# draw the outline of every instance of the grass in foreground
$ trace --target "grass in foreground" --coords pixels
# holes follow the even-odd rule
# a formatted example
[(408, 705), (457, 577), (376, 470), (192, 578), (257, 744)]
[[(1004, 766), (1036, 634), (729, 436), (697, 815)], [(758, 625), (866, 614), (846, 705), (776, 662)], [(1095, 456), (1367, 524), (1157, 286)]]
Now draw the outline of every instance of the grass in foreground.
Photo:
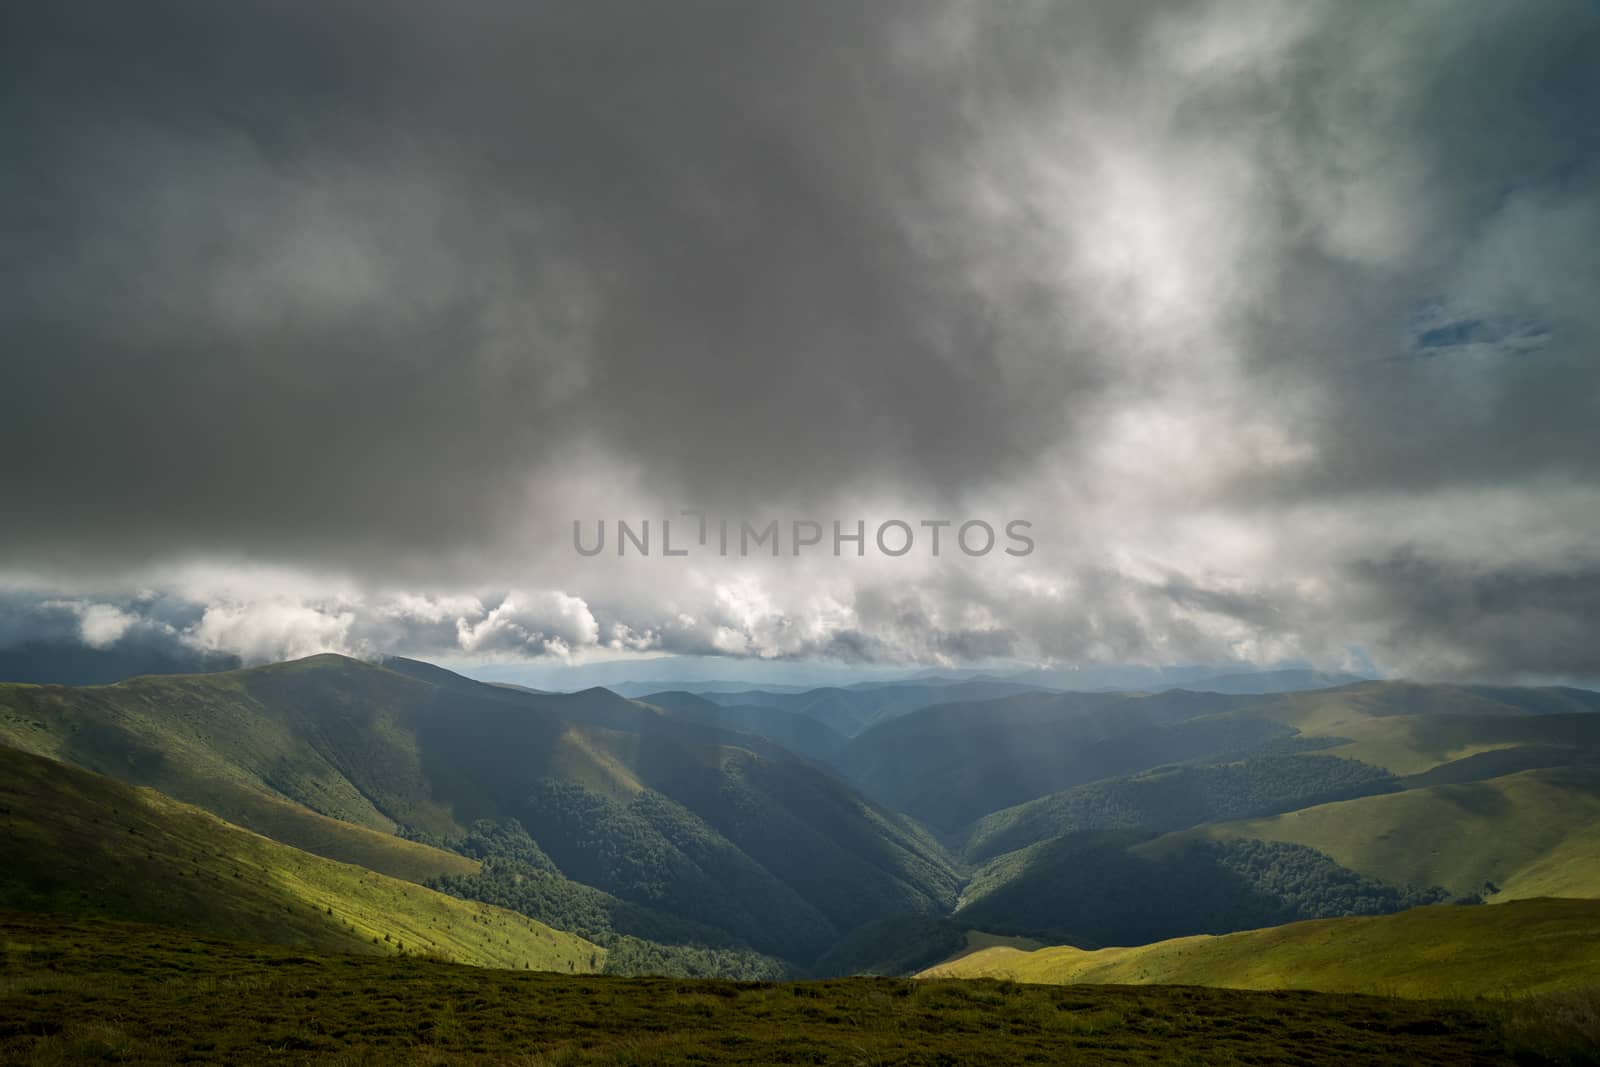
[(1560, 1030), (1585, 1010), (1583, 1003), (1553, 1005), (1512, 1020), (1504, 1008), (1312, 993), (1255, 993), (1185, 987), (1030, 986), (1004, 982), (849, 979), (789, 984), (571, 976), (484, 970), (419, 959), (307, 955), (280, 948), (202, 938), (150, 926), (0, 912), (0, 1061), (25, 1065), (109, 1061), (126, 1063), (557, 1064), (807, 1063), (822, 1064), (1432, 1064), (1583, 1063), (1577, 1044)]

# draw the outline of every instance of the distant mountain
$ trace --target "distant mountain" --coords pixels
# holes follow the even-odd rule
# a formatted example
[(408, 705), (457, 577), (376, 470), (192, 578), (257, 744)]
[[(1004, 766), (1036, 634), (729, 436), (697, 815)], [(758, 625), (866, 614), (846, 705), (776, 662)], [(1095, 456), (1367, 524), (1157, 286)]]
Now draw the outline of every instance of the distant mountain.
[[(1090, 946), (1226, 932), (1326, 916), (1375, 915), (1443, 900), (1599, 892), (1600, 692), (1370, 681), (1270, 695), (1208, 691), (1056, 692), (987, 677), (873, 681), (847, 688), (709, 693), (663, 690), (634, 701), (602, 688), (555, 694), (475, 680), (419, 660), (318, 657), (246, 670), (142, 677), (102, 687), (0, 685), (0, 743), (161, 792), (286, 845), (336, 861), (415, 902), (422, 886), (509, 909), (603, 948), (605, 970), (772, 979), (802, 973), (917, 968), (947, 953), (967, 928)], [(150, 866), (166, 848), (125, 856), (88, 825), (47, 824), (78, 802), (22, 769), (12, 832), (141, 872), (149, 890), (94, 886), (89, 867), (62, 864), (65, 882), (49, 883), (45, 853), (30, 843), (11, 895), (24, 906), (51, 906), (51, 884), (111, 914), (170, 921), (160, 886), (214, 869), (205, 862)], [(228, 932), (271, 939), (309, 936), (293, 901), (306, 899), (303, 885), (284, 900), (251, 896), (236, 908)], [(217, 862), (241, 850), (248, 834), (209, 845)], [(307, 857), (291, 865), (303, 880), (334, 877)], [(347, 901), (334, 909), (381, 916), (382, 908)], [(976, 867), (963, 868), (927, 828)], [(70, 776), (60, 782), (80, 794), (92, 787)], [(259, 860), (257, 881), (276, 886)], [(280, 931), (276, 909), (296, 922)]]
[(1250, 751), (1273, 742), (1288, 742), (1296, 733), (1292, 727), (1258, 718), (1217, 718), (1217, 713), (1237, 708), (1245, 698), (1175, 691), (1153, 695), (1032, 692), (993, 700), (934, 705), (881, 724), (855, 737), (838, 762), (847, 777), (884, 804), (911, 814), (947, 834), (988, 813), (1084, 783), (1182, 761)]
[(463, 672), (485, 682), (511, 682), (543, 690), (568, 692), (600, 686), (638, 696), (641, 683), (651, 691), (679, 690), (693, 692), (724, 688), (804, 691), (811, 688), (845, 685), (865, 680), (901, 680), (908, 677), (903, 669), (876, 668), (797, 660), (774, 661), (732, 656), (679, 655), (600, 660), (564, 665), (555, 660), (479, 664)]
[(1249, 665), (1240, 663), (1236, 672), (1223, 665), (1192, 665), (1159, 667), (1119, 664), (1105, 664), (1066, 668), (1037, 668), (1012, 672), (1001, 675), (1005, 680), (1035, 688), (1077, 692), (1159, 691), (1175, 687), (1193, 688), (1193, 683), (1200, 679), (1230, 673), (1244, 673)]
[[(1332, 689), (1254, 696), (1171, 690), (1158, 693), (1032, 693), (986, 701), (934, 705), (881, 724), (856, 736), (835, 763), (851, 781), (889, 807), (909, 813), (946, 834), (959, 834), (965, 825), (991, 813), (1078, 786), (1178, 763), (1214, 762), (1311, 751), (1365, 763), (1400, 777), (1433, 771), (1462, 753), (1497, 768), (1557, 765), (1589, 744), (1579, 733), (1600, 727), (1600, 694), (1578, 689), (1427, 685), (1401, 682), (1364, 682)], [(1517, 754), (1490, 755), (1490, 749), (1518, 749)], [(1540, 749), (1567, 749), (1565, 756)]]
[(836, 778), (764, 740), (681, 719), (600, 689), (565, 695), (539, 695), (476, 682), (429, 665), (397, 660), (391, 668), (327, 655), (283, 664), (211, 675), (144, 678), (102, 688), (0, 686), (0, 741), (160, 789), (183, 800), (253, 818), (262, 796), (371, 829), (445, 844), (484, 819), (517, 821), (568, 876), (640, 905), (716, 928), (757, 949), (805, 964), (854, 927), (892, 915), (944, 912), (953, 901), (960, 879), (942, 848), (912, 822), (879, 807)]
[(640, 698), (639, 702), (660, 708), (675, 717), (732, 732), (754, 735), (775, 743), (792, 752), (823, 763), (831, 763), (848, 744), (847, 738), (822, 722), (803, 714), (778, 707), (754, 705), (720, 705), (699, 695), (680, 691), (653, 693)]
[(1364, 676), (1342, 672), (1325, 672), (1306, 669), (1290, 669), (1249, 673), (1233, 673), (1200, 678), (1182, 683), (1185, 689), (1233, 694), (1269, 694), (1332, 688), (1373, 680)]
[(1200, 763), (1171, 766), (1077, 786), (986, 815), (975, 823), (964, 842), (963, 857), (974, 864), (1059, 836), (1090, 831), (1141, 829), (1178, 830), (1204, 823), (1291, 811), (1316, 804), (1402, 789), (1401, 780), (1383, 769), (1353, 760), (1318, 754), (1264, 755), (1216, 764)]
[(1576, 752), (1587, 748), (1590, 725), (1584, 718), (1600, 710), (1600, 693), (1562, 687), (1522, 688), (1373, 681), (1328, 690), (1234, 698), (1243, 701), (1235, 714), (1273, 721), (1292, 728), (1303, 738), (1325, 746), (1328, 754), (1361, 760), (1403, 776), (1429, 772), (1462, 758), (1495, 750), (1557, 745)]
[[(605, 685), (611, 691), (623, 696), (634, 699), (661, 692), (683, 692), (693, 694), (732, 693), (747, 692), (752, 689), (752, 683), (726, 680), (690, 681), (659, 680), (655, 681), (628, 681)], [(766, 685), (762, 689), (775, 693), (803, 693), (812, 687), (781, 685)]]
[(229, 654), (189, 648), (170, 643), (156, 644), (122, 640), (106, 648), (92, 648), (79, 643), (65, 644), (35, 643), (0, 649), (0, 682), (83, 686), (111, 684), (141, 675), (202, 673), (237, 669), (240, 665), (239, 657)]
[(777, 708), (814, 719), (846, 737), (852, 737), (873, 726), (933, 705), (985, 700), (1038, 691), (1033, 687), (1000, 680), (977, 680), (946, 683), (903, 683), (844, 688), (828, 687), (794, 693), (765, 690), (751, 690), (699, 694), (707, 700), (726, 706), (757, 706)]
[(330, 951), (383, 954), (408, 951), (481, 966), (586, 971), (598, 969), (605, 953), (589, 942), (502, 909), (464, 901), (358, 867), (324, 859), (235, 827), (201, 810), (99, 775), (0, 745), (0, 848), (7, 860), (0, 868), (0, 906), (162, 923), (185, 930)]

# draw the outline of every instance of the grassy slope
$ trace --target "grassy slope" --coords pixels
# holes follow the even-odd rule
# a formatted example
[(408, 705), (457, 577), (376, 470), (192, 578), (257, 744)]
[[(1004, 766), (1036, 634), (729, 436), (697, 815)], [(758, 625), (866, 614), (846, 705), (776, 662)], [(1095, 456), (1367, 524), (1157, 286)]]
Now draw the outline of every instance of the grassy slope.
[(1343, 739), (1343, 743), (1325, 750), (1325, 754), (1363, 761), (1401, 775), (1418, 774), (1447, 763), (1490, 751), (1534, 745), (1556, 745), (1578, 750), (1600, 747), (1600, 696), (1582, 691), (1553, 688), (1504, 688), (1425, 685), (1397, 682), (1372, 682), (1331, 690), (1275, 695), (1248, 705), (1235, 714), (1268, 719), (1296, 728), (1305, 737)]
[(1249, 758), (1220, 764), (1172, 766), (1082, 785), (988, 814), (968, 827), (961, 855), (969, 862), (978, 864), (1065, 833), (1125, 829), (1178, 830), (1203, 823), (1294, 810), (1311, 804), (1396, 789), (1398, 780), (1383, 770), (1354, 761), (1314, 753)]
[[(362, 865), (383, 874), (418, 882), (440, 875), (473, 873), (478, 863), (459, 855), (392, 836), (396, 826), (336, 769), (276, 722), (250, 690), (251, 671), (198, 676), (148, 677), (102, 687), (0, 685), (0, 743), (155, 789), (269, 837), (331, 859)], [(330, 817), (285, 797), (286, 792), (338, 817)]]
[(994, 1064), (1401, 1063), (1420, 1065), (1514, 1063), (1505, 1019), (1491, 1008), (1320, 994), (1144, 987), (1097, 988), (889, 979), (847, 979), (791, 984), (560, 976), (477, 970), (422, 960), (308, 956), (266, 947), (196, 939), (156, 927), (0, 914), (0, 1061), (34, 1063), (109, 1059), (131, 1064), (299, 1062), (454, 1065), (492, 1062), (537, 1064), (836, 1063)]
[[(333, 655), (214, 675), (147, 678), (93, 688), (0, 686), (0, 741), (154, 788), (267, 834), (285, 834), (261, 812), (261, 796), (289, 801), (383, 834), (405, 827), (444, 838), (480, 818), (522, 817), (535, 782), (553, 778), (625, 805), (649, 789), (674, 799), (704, 823), (684, 828), (720, 856), (743, 853), (741, 870), (762, 869), (766, 878), (798, 889), (840, 931), (900, 909), (937, 910), (953, 900), (959, 879), (939, 845), (908, 821), (867, 803), (840, 782), (752, 737), (728, 744), (731, 736), (700, 724), (677, 721), (603, 690), (549, 697), (485, 685), (424, 664), (396, 663), (405, 673)], [(749, 897), (773, 898), (774, 885), (755, 886), (716, 862), (702, 874)], [(292, 840), (316, 848), (327, 824), (317, 824)], [(442, 864), (461, 860), (411, 851), (407, 857)], [(823, 949), (819, 938), (794, 950), (798, 958)], [(697, 857), (668, 863), (691, 873)]]
[[(1321, 805), (1271, 817), (1202, 826), (1135, 847), (1134, 855), (1155, 859), (1197, 838), (1258, 838), (1310, 846), (1362, 875), (1396, 884), (1441, 885), (1458, 894), (1483, 892), (1486, 881), (1499, 887), (1489, 900), (1544, 896), (1600, 896), (1600, 714), (1593, 713), (1597, 695), (1564, 689), (1507, 689), (1368, 683), (1337, 690), (1279, 695), (1255, 701), (1229, 715), (1268, 718), (1308, 735), (1344, 743), (1295, 758), (1310, 761), (1331, 756), (1357, 757), (1409, 777), (1394, 781), (1409, 790)], [(1051, 847), (1048, 841), (994, 857), (976, 871), (962, 893), (967, 906), (1034, 874), (1037, 859)], [(975, 839), (996, 825), (1003, 828), (1072, 794), (1063, 794), (997, 813), (975, 825)]]
[(1090, 951), (1064, 946), (1027, 951), (1006, 945), (983, 947), (923, 972), (928, 977), (996, 977), (1028, 982), (1193, 984), (1250, 989), (1305, 989), (1428, 997), (1453, 997), (1538, 992), (1600, 985), (1600, 901), (1540, 899), (1471, 907), (1440, 905), (1384, 916), (1320, 920), (1219, 936), (1198, 935), (1137, 947)]
[(739, 733), (745, 733), (765, 738), (801, 756), (824, 762), (831, 760), (848, 744), (848, 738), (820, 721), (784, 708), (756, 705), (722, 705), (685, 691), (662, 691), (639, 698), (643, 702), (673, 717)]
[(274, 842), (155, 792), (11, 749), (0, 747), (0, 837), (6, 862), (0, 873), (0, 902), (32, 910), (96, 914), (169, 924), (191, 930), (332, 951), (390, 953), (405, 949), (484, 966), (586, 970), (599, 965), (604, 953), (586, 941), (500, 909), (463, 901), (355, 866), (335, 862)]
[(1271, 750), (1285, 753), (1310, 743), (1323, 755), (1359, 761), (1398, 775), (1413, 775), (1480, 753), (1530, 746), (1600, 752), (1600, 695), (1569, 689), (1500, 688), (1372, 682), (1328, 690), (1260, 696), (1171, 691), (1155, 694), (1036, 693), (973, 704), (940, 704), (876, 726), (855, 737), (836, 762), (854, 782), (891, 806), (909, 812), (949, 835), (992, 813), (1083, 784), (1174, 763)]
[(1343, 865), (1374, 878), (1396, 883), (1439, 884), (1459, 893), (1478, 890), (1488, 881), (1500, 887), (1489, 899), (1504, 900), (1537, 896), (1600, 897), (1600, 766), (1592, 765), (1529, 771), (1480, 782), (1435, 787), (1333, 803), (1263, 819), (1213, 825), (1160, 839), (1144, 847), (1151, 855), (1195, 834), (1218, 838), (1257, 838), (1304, 844), (1324, 852)]
[(974, 820), (995, 811), (1089, 782), (1132, 773), (1171, 763), (1250, 750), (1267, 741), (1292, 737), (1293, 728), (1266, 719), (1222, 715), (1250, 699), (1176, 691), (1153, 695), (1126, 694), (1034, 693), (973, 704), (939, 704), (880, 724), (855, 737), (835, 763), (847, 777), (888, 806), (908, 813), (951, 836)]
[[(619, 756), (596, 742), (605, 731), (585, 732), (539, 705), (539, 697), (481, 685), (463, 694), (420, 679), (339, 656), (322, 655), (258, 668), (193, 676), (151, 676), (102, 687), (0, 686), (0, 741), (161, 791), (229, 818), (245, 793), (285, 798), (342, 821), (391, 834), (402, 825), (440, 834), (461, 830), (474, 819), (494, 814), (498, 798), (486, 794), (481, 774), (456, 774), (447, 782), (437, 782), (428, 749), (455, 740), (456, 716), (471, 713), (471, 726), (496, 732), (499, 749), (483, 754), (490, 772), (509, 765), (578, 782), (598, 791), (627, 796), (641, 787)], [(562, 697), (564, 709), (580, 715), (598, 701)]]

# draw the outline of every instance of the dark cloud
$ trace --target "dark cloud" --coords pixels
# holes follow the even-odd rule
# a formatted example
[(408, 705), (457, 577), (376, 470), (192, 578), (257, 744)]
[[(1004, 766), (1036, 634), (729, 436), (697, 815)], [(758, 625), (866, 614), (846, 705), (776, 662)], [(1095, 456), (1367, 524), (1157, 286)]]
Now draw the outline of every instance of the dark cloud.
[(140, 674), (205, 672), (239, 667), (240, 659), (231, 653), (197, 647), (185, 639), (184, 630), (199, 620), (199, 607), (151, 595), (115, 603), (94, 600), (47, 598), (10, 591), (0, 594), (0, 678), (26, 683), (86, 685), (107, 684)]
[[(642, 650), (881, 661), (1335, 659), (1362, 641), (1393, 665), (1516, 672), (1587, 669), (1571, 640), (1596, 595), (1600, 378), (1593, 290), (1600, 277), (1600, 13), (1591, 5), (1500, 2), (1351, 10), (1341, 4), (786, 2), (213, 4), (164, 0), (140, 5), (10, 4), (0, 16), (0, 118), (11, 162), (0, 174), (0, 403), (0, 577), (43, 603), (89, 601), (142, 620), (165, 601), (194, 612), (150, 631), (191, 648), (255, 658), (320, 647), (491, 656)], [(1037, 520), (1042, 550), (1008, 569), (871, 565), (822, 571), (785, 560), (650, 568), (583, 565), (565, 551), (572, 517), (668, 515), (685, 505), (745, 516), (1005, 513)], [(1472, 621), (1491, 574), (1518, 589), (1521, 639), (1495, 642)], [(29, 641), (84, 630), (77, 607), (27, 615)], [(1438, 564), (1388, 564), (1409, 544)]]
[(87, 14), (70, 6), (13, 8), (6, 68), (9, 125), (27, 152), (4, 189), (20, 282), (4, 306), (14, 416), (5, 423), (3, 476), (26, 502), (6, 528), (11, 551), (89, 549), (139, 559), (174, 544), (349, 560), (481, 540), (526, 506), (525, 485), (590, 442), (699, 505), (829, 496), (845, 486), (890, 483), (956, 489), (1025, 463), (1068, 428), (1064, 399), (1093, 382), (1092, 360), (1079, 351), (1030, 391), (1016, 391), (995, 362), (997, 345), (1046, 346), (969, 288), (964, 263), (915, 248), (918, 220), (941, 207), (930, 184), (974, 136), (956, 103), (967, 87), (947, 69), (897, 59), (896, 40), (938, 9), (904, 5), (700, 3), (678, 7), (479, 4), (469, 14), (425, 4), (341, 5), (292, 13), (272, 4), (164, 5)]
[(1483, 567), (1432, 559), (1414, 550), (1356, 564), (1350, 571), (1364, 609), (1388, 628), (1383, 641), (1388, 647), (1406, 650), (1412, 673), (1445, 678), (1467, 676), (1527, 680), (1572, 679), (1600, 681), (1600, 647), (1594, 639), (1600, 628), (1600, 568), (1581, 565), (1573, 568)]

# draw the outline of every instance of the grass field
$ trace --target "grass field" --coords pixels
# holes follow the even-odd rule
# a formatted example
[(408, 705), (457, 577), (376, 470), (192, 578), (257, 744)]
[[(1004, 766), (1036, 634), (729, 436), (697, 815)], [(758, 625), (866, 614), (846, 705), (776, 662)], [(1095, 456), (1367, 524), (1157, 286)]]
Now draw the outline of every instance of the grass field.
[(1504, 1007), (1309, 993), (1269, 993), (1174, 987), (1043, 986), (991, 981), (925, 981), (863, 978), (787, 984), (571, 976), (476, 969), (421, 959), (308, 955), (281, 948), (205, 939), (148, 926), (0, 913), (0, 1062), (36, 1065), (88, 1062), (450, 1065), (488, 1062), (526, 1065), (763, 1064), (1338, 1064), (1442, 1065), (1586, 1062), (1572, 1009), (1511, 1010)]
[(493, 906), (459, 900), (414, 884), (295, 849), (234, 826), (187, 804), (74, 767), (0, 746), (0, 905), (71, 914), (93, 914), (160, 923), (205, 933), (254, 938), (313, 949), (388, 954), (407, 950), (487, 966), (585, 971), (599, 968), (605, 951), (580, 938)]
[(1032, 950), (988, 942), (972, 942), (964, 955), (922, 972), (927, 977), (992, 977), (1028, 982), (1193, 984), (1246, 989), (1307, 989), (1420, 997), (1468, 997), (1515, 995), (1600, 987), (1600, 901), (1541, 899), (1480, 906), (1439, 905), (1382, 916), (1317, 920), (1219, 936), (1199, 935), (1134, 947), (1090, 951), (1063, 945)]

